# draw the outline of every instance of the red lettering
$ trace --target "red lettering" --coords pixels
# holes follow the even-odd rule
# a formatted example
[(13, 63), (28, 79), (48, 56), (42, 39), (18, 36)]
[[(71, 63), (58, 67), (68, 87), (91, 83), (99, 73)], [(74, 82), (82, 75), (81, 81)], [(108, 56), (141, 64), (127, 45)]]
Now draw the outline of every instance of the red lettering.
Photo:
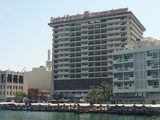
[(103, 15), (112, 14), (122, 12), (127, 12), (128, 10), (128, 8), (121, 8), (123, 9), (118, 9), (106, 11), (100, 12), (94, 12), (90, 13), (89, 11), (84, 11), (84, 14), (79, 14), (79, 13), (76, 15), (70, 15), (72, 16), (68, 15), (64, 15), (63, 17), (59, 17), (59, 16), (56, 18), (51, 17), (50, 20), (50, 22), (54, 22), (68, 20), (76, 19), (84, 17), (96, 16)]

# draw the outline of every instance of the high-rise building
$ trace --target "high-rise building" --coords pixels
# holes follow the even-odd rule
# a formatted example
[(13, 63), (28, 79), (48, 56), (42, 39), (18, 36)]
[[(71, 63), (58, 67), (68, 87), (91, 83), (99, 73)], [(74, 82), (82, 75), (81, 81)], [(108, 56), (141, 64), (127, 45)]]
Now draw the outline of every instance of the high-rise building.
[(100, 85), (101, 81), (105, 81), (111, 84), (113, 79), (112, 68), (112, 52), (115, 50), (123, 50), (125, 45), (131, 45), (135, 42), (137, 38), (143, 38), (143, 33), (146, 29), (144, 27), (132, 12), (127, 9), (129, 8), (124, 8), (122, 9), (118, 9), (100, 12), (93, 12), (85, 11), (84, 14), (70, 15), (66, 15), (62, 17), (54, 18), (52, 17), (48, 25), (53, 28), (53, 42), (52, 55), (53, 53), (52, 62), (52, 97), (58, 98), (57, 93), (64, 97), (84, 97), (88, 91), (90, 86), (96, 85)]
[(132, 49), (123, 50), (119, 51), (114, 51), (113, 54), (113, 76), (114, 74), (113, 83), (113, 89), (114, 97), (112, 97), (112, 100), (117, 102), (130, 103), (152, 103), (156, 103), (156, 102), (160, 103), (160, 97), (159, 99), (160, 93), (160, 82), (159, 84), (160, 76), (160, 41), (150, 37), (144, 39), (143, 38), (141, 42), (137, 41), (133, 47)]

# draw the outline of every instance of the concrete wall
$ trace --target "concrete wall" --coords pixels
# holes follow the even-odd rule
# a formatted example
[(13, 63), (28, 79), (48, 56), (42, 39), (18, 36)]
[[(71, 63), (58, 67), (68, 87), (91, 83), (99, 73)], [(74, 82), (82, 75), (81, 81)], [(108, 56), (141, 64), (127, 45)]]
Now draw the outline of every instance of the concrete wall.
[(25, 73), (28, 77), (28, 86), (29, 90), (31, 88), (36, 88), (40, 90), (38, 91), (47, 90), (45, 91), (50, 91), (51, 87), (51, 71), (46, 71), (46, 67), (42, 66), (38, 67), (40, 68), (33, 68), (32, 71), (27, 72)]

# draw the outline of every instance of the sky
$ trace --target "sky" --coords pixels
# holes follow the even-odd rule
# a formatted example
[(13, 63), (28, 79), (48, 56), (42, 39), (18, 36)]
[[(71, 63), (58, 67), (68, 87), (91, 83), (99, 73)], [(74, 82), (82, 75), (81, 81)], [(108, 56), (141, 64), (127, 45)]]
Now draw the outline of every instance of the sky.
[(136, 16), (146, 29), (144, 33), (144, 37), (152, 37), (160, 40), (160, 33), (159, 29), (160, 25), (160, 14), (159, 16), (160, 9), (159, 4), (160, 6), (160, 0), (0, 0), (0, 56), (1, 54), (0, 61), (0, 70), (8, 70), (20, 72), (24, 70), (29, 71), (33, 68), (41, 66), (45, 66), (45, 63), (47, 59), (47, 53), (48, 49), (52, 50), (52, 29), (48, 25), (51, 17), (55, 17), (67, 15), (74, 15), (78, 13), (83, 14), (84, 11), (97, 12), (121, 8), (127, 8), (134, 13), (135, 17)]

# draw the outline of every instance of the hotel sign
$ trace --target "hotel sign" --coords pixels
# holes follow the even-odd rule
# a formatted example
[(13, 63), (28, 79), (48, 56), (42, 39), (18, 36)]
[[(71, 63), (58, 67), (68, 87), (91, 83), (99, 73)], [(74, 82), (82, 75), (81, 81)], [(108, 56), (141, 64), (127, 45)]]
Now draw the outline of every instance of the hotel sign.
[(97, 16), (104, 15), (115, 14), (116, 13), (127, 12), (128, 10), (128, 8), (121, 8), (123, 9), (118, 9), (106, 11), (100, 12), (94, 12), (90, 13), (89, 11), (85, 11), (84, 14), (79, 14), (79, 13), (76, 15), (65, 15), (62, 17), (56, 17), (58, 18), (51, 17), (50, 22), (50, 23), (64, 21), (72, 20), (76, 19), (85, 18)]

